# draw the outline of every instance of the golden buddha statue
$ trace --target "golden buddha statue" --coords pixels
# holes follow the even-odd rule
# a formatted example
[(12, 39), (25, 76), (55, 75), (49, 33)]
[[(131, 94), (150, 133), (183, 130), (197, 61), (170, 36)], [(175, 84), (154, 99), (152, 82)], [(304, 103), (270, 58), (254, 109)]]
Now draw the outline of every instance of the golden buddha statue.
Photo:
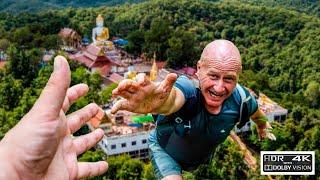
[(97, 45), (104, 45), (108, 44), (109, 35), (109, 31), (108, 28), (104, 27), (103, 23), (104, 23), (103, 17), (99, 14), (97, 18), (96, 19), (96, 25), (97, 25), (92, 31), (92, 39), (94, 44)]

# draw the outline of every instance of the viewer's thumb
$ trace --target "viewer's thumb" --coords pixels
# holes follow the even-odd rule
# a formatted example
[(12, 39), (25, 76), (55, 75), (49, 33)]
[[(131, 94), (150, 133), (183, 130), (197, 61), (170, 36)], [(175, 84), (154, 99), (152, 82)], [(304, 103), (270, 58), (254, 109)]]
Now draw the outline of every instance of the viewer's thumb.
[(47, 112), (54, 113), (50, 115), (57, 115), (59, 114), (63, 104), (66, 94), (66, 92), (69, 87), (71, 79), (70, 76), (70, 71), (68, 63), (66, 59), (62, 56), (56, 56), (54, 60), (54, 70), (49, 79), (39, 98), (38, 99), (32, 109), (39, 113), (43, 113)]

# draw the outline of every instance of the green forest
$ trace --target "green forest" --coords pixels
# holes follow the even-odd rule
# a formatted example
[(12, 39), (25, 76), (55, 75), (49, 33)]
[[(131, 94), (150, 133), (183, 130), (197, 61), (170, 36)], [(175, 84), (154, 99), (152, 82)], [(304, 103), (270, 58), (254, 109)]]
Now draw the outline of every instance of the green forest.
[[(264, 150), (311, 150), (316, 152), (316, 175), (320, 177), (320, 50), (320, 30), (319, 3), (315, 1), (270, 1), (244, 0), (240, 1), (162, 0), (157, 0), (133, 4), (127, 3), (123, 5), (111, 7), (69, 8), (62, 10), (50, 10), (32, 14), (25, 12), (17, 15), (5, 12), (0, 13), (0, 50), (5, 51), (9, 57), (9, 62), (4, 70), (0, 70), (0, 138), (19, 121), (19, 120), (32, 106), (45, 84), (52, 70), (52, 64), (43, 64), (41, 58), (45, 50), (59, 49), (60, 41), (57, 35), (61, 28), (68, 27), (73, 28), (84, 37), (91, 37), (91, 30), (95, 25), (95, 19), (98, 14), (104, 15), (105, 26), (109, 28), (111, 36), (121, 37), (129, 40), (129, 44), (125, 47), (126, 51), (137, 56), (144, 52), (150, 58), (155, 51), (158, 59), (166, 61), (170, 67), (175, 68), (186, 66), (195, 66), (205, 45), (215, 39), (227, 39), (235, 43), (241, 53), (243, 64), (243, 71), (240, 77), (240, 83), (252, 89), (257, 92), (261, 91), (285, 108), (289, 110), (289, 117), (282, 123), (273, 123), (273, 131), (278, 141), (259, 141), (256, 132), (241, 135), (248, 146), (257, 152)], [(195, 171), (184, 173), (184, 179), (210, 179), (214, 178), (243, 179), (268, 179), (259, 175), (260, 171), (252, 171), (244, 164), (242, 155), (237, 148), (227, 140), (216, 150), (211, 165), (200, 167)], [(96, 178), (125, 179), (150, 179), (154, 178), (150, 164), (136, 160), (132, 160), (128, 157), (107, 157), (99, 151), (82, 154), (79, 160), (94, 161), (107, 158), (110, 166), (109, 170), (105, 175)], [(108, 101), (112, 88), (101, 89), (100, 84), (102, 80), (98, 74), (88, 74), (83, 66), (70, 61), (72, 72), (72, 84), (84, 82), (90, 86), (90, 93), (74, 105), (70, 111), (74, 111), (93, 101), (100, 104)], [(292, 176), (275, 176), (276, 179), (292, 179)], [(306, 179), (311, 177), (300, 177)]]
[(7, 0), (5, 1), (0, 1), (0, 11), (13, 13), (18, 14), (22, 12), (26, 12), (33, 13), (37, 12), (46, 11), (49, 9), (62, 9), (68, 7), (73, 7), (77, 8), (84, 7), (84, 8), (88, 7), (109, 6), (114, 6), (123, 4), (128, 3), (137, 3), (145, 1), (146, 0), (94, 0), (90, 1), (84, 0), (30, 0)]

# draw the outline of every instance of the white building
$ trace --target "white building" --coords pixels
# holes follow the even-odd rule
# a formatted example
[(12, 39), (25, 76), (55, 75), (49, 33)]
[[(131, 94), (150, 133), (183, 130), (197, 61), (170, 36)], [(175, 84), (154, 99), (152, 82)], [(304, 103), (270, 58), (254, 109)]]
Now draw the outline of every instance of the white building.
[[(283, 122), (286, 120), (288, 112), (288, 110), (282, 107), (275, 102), (273, 101), (264, 94), (263, 93), (259, 93), (259, 97), (257, 100), (259, 107), (265, 114), (268, 119), (269, 122), (277, 121), (279, 122)], [(251, 119), (250, 121), (245, 124), (241, 129), (235, 128), (236, 133), (237, 132), (241, 132), (250, 131), (251, 127), (254, 123)]]
[(147, 140), (149, 136), (150, 131), (141, 131), (143, 132), (138, 132), (130, 134), (128, 134), (113, 136), (109, 137), (105, 136), (103, 138), (98, 144), (104, 152), (108, 155), (113, 155), (128, 154), (133, 158), (147, 159), (148, 157), (148, 145)]

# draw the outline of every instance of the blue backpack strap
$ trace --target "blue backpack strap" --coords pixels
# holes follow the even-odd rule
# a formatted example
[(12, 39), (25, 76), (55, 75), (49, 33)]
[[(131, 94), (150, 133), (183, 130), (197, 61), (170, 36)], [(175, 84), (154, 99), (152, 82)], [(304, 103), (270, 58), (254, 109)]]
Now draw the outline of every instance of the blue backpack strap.
[(246, 122), (250, 119), (248, 110), (248, 106), (247, 104), (250, 99), (251, 99), (251, 95), (247, 96), (243, 88), (237, 82), (236, 88), (237, 90), (240, 95), (241, 100), (240, 105), (240, 112), (239, 119), (237, 124), (237, 128), (240, 128), (244, 126)]

